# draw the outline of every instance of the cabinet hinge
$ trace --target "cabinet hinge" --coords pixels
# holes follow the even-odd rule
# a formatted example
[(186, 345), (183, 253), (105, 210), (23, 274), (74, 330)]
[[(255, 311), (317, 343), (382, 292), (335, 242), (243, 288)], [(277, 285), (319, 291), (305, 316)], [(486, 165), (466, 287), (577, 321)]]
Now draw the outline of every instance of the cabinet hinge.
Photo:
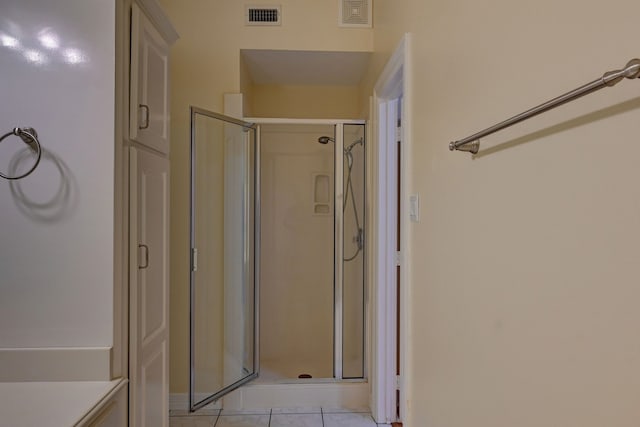
[(402, 141), (402, 127), (397, 127), (396, 130), (396, 141), (399, 143), (403, 142)]
[(402, 254), (400, 251), (396, 251), (395, 254), (394, 258), (395, 264), (396, 266), (400, 266), (402, 261)]
[(192, 248), (191, 251), (191, 270), (195, 272), (196, 270), (197, 272), (197, 254), (198, 256), (197, 248)]

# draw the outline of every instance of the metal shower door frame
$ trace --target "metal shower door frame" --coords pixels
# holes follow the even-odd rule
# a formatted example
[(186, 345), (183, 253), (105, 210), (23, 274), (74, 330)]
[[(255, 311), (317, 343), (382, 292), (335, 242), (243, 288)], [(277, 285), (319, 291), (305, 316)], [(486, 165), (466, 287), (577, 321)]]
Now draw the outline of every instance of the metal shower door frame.
[[(218, 400), (232, 391), (252, 381), (258, 377), (259, 373), (259, 291), (260, 265), (260, 144), (259, 127), (254, 123), (247, 122), (228, 116), (197, 107), (191, 106), (190, 111), (190, 236), (190, 266), (189, 270), (190, 298), (190, 332), (189, 336), (190, 344), (189, 401), (189, 412), (194, 412)], [(254, 164), (254, 219), (253, 223), (254, 243), (253, 249), (254, 253), (253, 266), (254, 294), (253, 372), (239, 380), (221, 389), (208, 397), (197, 402), (194, 401), (195, 391), (195, 279), (194, 274), (197, 263), (197, 253), (195, 249), (195, 167), (195, 145), (196, 129), (194, 123), (197, 114), (224, 122), (241, 126), (245, 131), (254, 130), (254, 136), (255, 157)]]

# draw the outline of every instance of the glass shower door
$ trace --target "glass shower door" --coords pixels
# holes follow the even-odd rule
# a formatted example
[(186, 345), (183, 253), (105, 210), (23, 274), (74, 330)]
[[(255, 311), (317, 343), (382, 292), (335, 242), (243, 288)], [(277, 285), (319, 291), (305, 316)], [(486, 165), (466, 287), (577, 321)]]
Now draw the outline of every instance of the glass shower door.
[(190, 410), (195, 411), (216, 400), (258, 376), (257, 338), (257, 261), (258, 211), (257, 160), (258, 144), (256, 126), (229, 117), (192, 107), (191, 112), (191, 226), (190, 317)]
[(365, 153), (366, 145), (364, 124), (343, 124), (343, 198), (342, 202), (343, 220), (342, 306), (343, 322), (342, 341), (342, 378), (365, 378), (365, 372), (365, 264), (365, 185)]

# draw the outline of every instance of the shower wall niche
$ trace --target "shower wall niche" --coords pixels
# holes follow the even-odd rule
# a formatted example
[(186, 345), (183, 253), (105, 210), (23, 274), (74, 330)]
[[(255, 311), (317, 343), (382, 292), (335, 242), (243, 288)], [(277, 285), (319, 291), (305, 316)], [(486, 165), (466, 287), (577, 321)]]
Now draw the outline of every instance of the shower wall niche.
[[(344, 149), (343, 163), (336, 169), (336, 128), (344, 132), (344, 148), (364, 137), (364, 125), (306, 124), (261, 124), (260, 128), (261, 142), (260, 203), (261, 207), (260, 278), (260, 381), (267, 382), (305, 378), (320, 379), (343, 378), (360, 378), (364, 377), (364, 246), (364, 142), (352, 146), (349, 155)], [(336, 211), (342, 219), (344, 237), (339, 243), (344, 259), (340, 266), (343, 282), (336, 284)], [(335, 192), (336, 170), (343, 170), (342, 191)]]

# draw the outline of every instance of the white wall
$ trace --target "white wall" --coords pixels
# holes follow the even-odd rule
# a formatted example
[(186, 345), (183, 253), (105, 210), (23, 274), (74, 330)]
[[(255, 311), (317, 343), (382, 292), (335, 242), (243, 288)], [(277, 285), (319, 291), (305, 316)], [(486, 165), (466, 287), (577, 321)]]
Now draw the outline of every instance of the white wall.
[[(11, 183), (0, 178), (0, 348), (53, 347), (108, 347), (112, 346), (114, 263), (113, 259), (114, 187), (114, 76), (115, 4), (111, 1), (58, 0), (54, 2), (31, 0), (4, 0), (0, 8), (0, 99), (0, 134), (14, 127), (34, 127), (40, 136), (44, 152), (41, 163), (34, 173), (25, 179)], [(23, 148), (10, 136), (10, 141), (0, 153), (0, 167), (5, 168)]]

